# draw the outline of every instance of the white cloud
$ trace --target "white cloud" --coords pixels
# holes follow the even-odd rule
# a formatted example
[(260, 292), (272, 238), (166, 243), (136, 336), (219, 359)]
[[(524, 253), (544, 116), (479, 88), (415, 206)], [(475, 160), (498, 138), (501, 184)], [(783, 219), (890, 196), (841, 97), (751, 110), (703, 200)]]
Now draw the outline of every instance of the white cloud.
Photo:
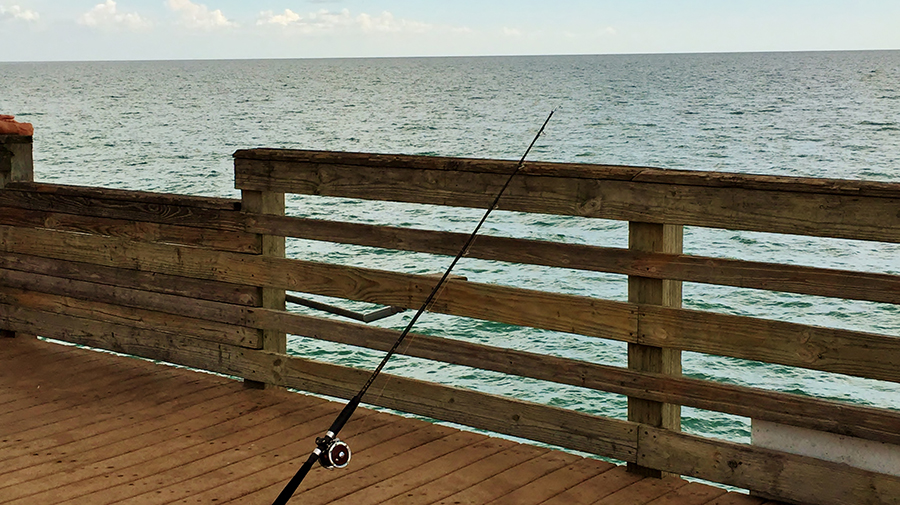
[(89, 11), (81, 15), (77, 20), (78, 23), (89, 27), (96, 28), (114, 29), (123, 28), (133, 30), (139, 30), (148, 28), (152, 25), (150, 21), (136, 13), (122, 13), (118, 12), (117, 5), (114, 0), (106, 0), (105, 3), (97, 4)]
[(364, 13), (353, 17), (348, 9), (343, 9), (339, 12), (332, 12), (324, 9), (305, 15), (298, 14), (286, 8), (283, 14), (276, 14), (271, 11), (261, 12), (257, 21), (257, 25), (267, 25), (271, 24), (295, 28), (304, 33), (330, 33), (343, 30), (359, 31), (365, 33), (423, 33), (434, 27), (430, 24), (404, 19), (397, 19), (391, 13), (386, 11), (376, 16)]
[(13, 5), (9, 7), (0, 6), (0, 20), (5, 18), (26, 21), (37, 21), (39, 18), (39, 14), (34, 11), (21, 8), (19, 5)]
[(273, 24), (287, 26), (295, 23), (299, 23), (303, 21), (303, 17), (289, 9), (285, 9), (284, 14), (275, 14), (271, 11), (262, 11), (256, 25)]
[(224, 28), (237, 27), (236, 23), (229, 20), (225, 17), (221, 10), (218, 9), (211, 11), (206, 5), (193, 3), (189, 0), (168, 0), (167, 5), (171, 10), (180, 13), (182, 24), (192, 29), (210, 30), (218, 28)]

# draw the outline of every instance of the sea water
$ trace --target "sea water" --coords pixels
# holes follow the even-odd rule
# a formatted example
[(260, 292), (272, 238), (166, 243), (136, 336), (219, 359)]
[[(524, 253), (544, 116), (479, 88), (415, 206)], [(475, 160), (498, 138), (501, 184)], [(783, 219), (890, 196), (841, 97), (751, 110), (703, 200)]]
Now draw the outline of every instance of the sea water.
[[(47, 182), (231, 197), (239, 195), (233, 186), (232, 153), (241, 148), (266, 147), (518, 159), (550, 110), (560, 108), (528, 159), (548, 161), (618, 164), (697, 170), (900, 182), (900, 51), (850, 52), (441, 58), (48, 63), (0, 63), (0, 111), (35, 124), (35, 179)], [(685, 252), (692, 254), (900, 274), (899, 245), (686, 227)], [(684, 307), (900, 336), (900, 310), (892, 305), (685, 283)], [(896, 384), (686, 352), (683, 365), (687, 376), (900, 409), (900, 388)], [(624, 419), (626, 400), (621, 396), (398, 356), (388, 365), (387, 372)], [(587, 337), (428, 313), (414, 331), (480, 343), (620, 366), (626, 365), (625, 345)], [(354, 222), (469, 232), (483, 211), (479, 210), (292, 195), (287, 203), (289, 214)], [(454, 272), (475, 281), (626, 301), (625, 276), (464, 258)], [(614, 247), (627, 246), (627, 224), (608, 220), (495, 212), (482, 233)], [(447, 268), (448, 257), (288, 239), (288, 253), (293, 257), (412, 273), (437, 273)], [(288, 352), (356, 367), (373, 368), (381, 353), (291, 336)], [(684, 431), (745, 442), (749, 439), (749, 419), (685, 407)], [(409, 311), (374, 324), (401, 329), (411, 316)], [(371, 310), (372, 305), (314, 297), (356, 310)]]

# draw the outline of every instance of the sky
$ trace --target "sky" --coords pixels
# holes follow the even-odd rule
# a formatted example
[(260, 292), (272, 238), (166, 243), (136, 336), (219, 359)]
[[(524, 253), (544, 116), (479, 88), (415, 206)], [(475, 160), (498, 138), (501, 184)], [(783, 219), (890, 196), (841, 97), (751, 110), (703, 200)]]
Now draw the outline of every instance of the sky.
[(727, 52), (900, 49), (900, 0), (766, 0), (744, 1), (720, 0), (539, 0), (241, 0), (0, 0), (0, 61), (58, 61), (361, 57)]

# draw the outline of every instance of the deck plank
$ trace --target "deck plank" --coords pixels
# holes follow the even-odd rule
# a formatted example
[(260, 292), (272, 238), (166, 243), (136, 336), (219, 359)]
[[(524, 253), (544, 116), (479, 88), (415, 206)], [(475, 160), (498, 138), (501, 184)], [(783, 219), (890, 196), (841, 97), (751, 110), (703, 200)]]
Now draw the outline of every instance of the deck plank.
[[(302, 437), (303, 433), (297, 432), (293, 438), (300, 438), (276, 450), (256, 455), (232, 467), (226, 467), (205, 476), (203, 480), (195, 480), (190, 483), (190, 490), (195, 493), (172, 503), (186, 504), (191, 503), (227, 503), (271, 487), (273, 498), (280, 490), (276, 486), (283, 486), (300, 464), (302, 456), (312, 449), (312, 438), (320, 434), (322, 424), (318, 424), (315, 429), (306, 437)], [(352, 459), (354, 468), (360, 465), (359, 451), (363, 451), (389, 440), (406, 435), (415, 430), (415, 426), (385, 414), (376, 414), (366, 417), (365, 423), (357, 423), (355, 417), (342, 431), (342, 437), (352, 438), (354, 454)]]
[[(325, 429), (343, 405), (282, 390), (252, 390), (229, 378), (24, 337), (0, 340), (0, 495), (4, 504), (101, 504), (124, 503), (142, 505), (213, 503), (251, 504), (270, 503), (312, 449), (314, 437)], [(678, 479), (643, 479), (609, 463), (362, 408), (341, 433), (355, 451), (349, 468), (336, 471), (313, 469), (293, 501), (306, 504), (417, 504), (436, 503), (553, 504), (762, 505), (764, 500)]]
[(613, 505), (632, 504), (639, 505), (648, 504), (663, 495), (686, 485), (687, 482), (679, 478), (669, 476), (661, 479), (656, 479), (648, 478), (640, 480), (615, 492), (596, 502), (596, 505)]
[(576, 461), (580, 457), (570, 454), (553, 451), (549, 451), (537, 457), (511, 468), (484, 481), (480, 485), (471, 487), (437, 502), (442, 505), (477, 504), (484, 504), (504, 496), (527, 484)]
[(488, 479), (517, 465), (521, 464), (547, 452), (548, 450), (532, 446), (516, 444), (510, 442), (510, 446), (506, 449), (446, 475), (432, 482), (428, 485), (416, 488), (384, 502), (384, 504), (397, 505), (431, 504), (459, 491), (478, 485)]
[(491, 502), (491, 505), (536, 505), (590, 479), (615, 467), (613, 464), (589, 459), (582, 459), (524, 485), (512, 492)]
[(499, 452), (507, 446), (508, 442), (487, 437), (477, 443), (471, 444), (432, 460), (418, 467), (416, 472), (405, 472), (377, 482), (372, 485), (333, 501), (334, 505), (369, 505), (382, 503), (412, 489), (428, 485), (433, 481), (453, 471), (470, 465), (484, 458)]

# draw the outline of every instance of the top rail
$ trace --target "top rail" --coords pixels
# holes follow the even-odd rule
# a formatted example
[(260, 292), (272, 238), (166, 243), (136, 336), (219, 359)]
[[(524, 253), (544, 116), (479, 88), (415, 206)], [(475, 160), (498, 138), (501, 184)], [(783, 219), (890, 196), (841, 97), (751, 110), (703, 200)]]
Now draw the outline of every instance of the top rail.
[[(665, 170), (652, 168), (537, 162), (529, 162), (510, 186), (498, 208), (505, 210), (580, 216), (653, 223), (683, 225), (900, 243), (900, 184), (877, 182)], [(515, 166), (514, 161), (289, 150), (254, 149), (235, 152), (236, 187), (243, 190), (266, 191), (484, 208)]]

